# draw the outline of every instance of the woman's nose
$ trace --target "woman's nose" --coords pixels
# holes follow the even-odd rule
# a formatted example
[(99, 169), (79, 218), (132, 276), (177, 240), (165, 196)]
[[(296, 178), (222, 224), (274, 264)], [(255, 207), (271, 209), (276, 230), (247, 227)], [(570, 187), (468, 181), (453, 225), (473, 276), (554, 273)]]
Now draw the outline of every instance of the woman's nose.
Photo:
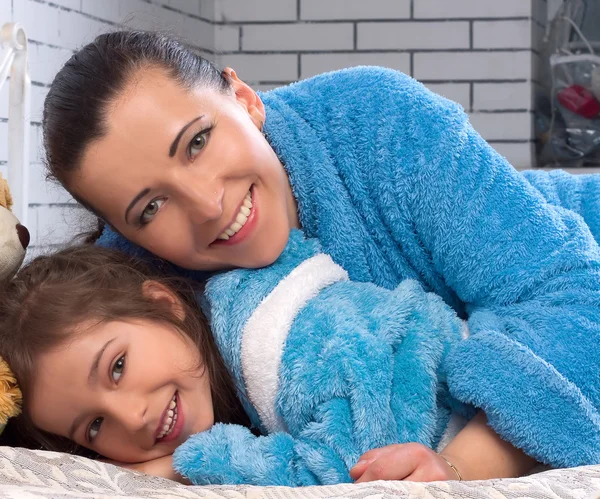
[(220, 218), (223, 212), (223, 188), (216, 183), (207, 184), (201, 186), (197, 185), (189, 185), (184, 187), (183, 192), (184, 207), (192, 219), (194, 223), (199, 224)]

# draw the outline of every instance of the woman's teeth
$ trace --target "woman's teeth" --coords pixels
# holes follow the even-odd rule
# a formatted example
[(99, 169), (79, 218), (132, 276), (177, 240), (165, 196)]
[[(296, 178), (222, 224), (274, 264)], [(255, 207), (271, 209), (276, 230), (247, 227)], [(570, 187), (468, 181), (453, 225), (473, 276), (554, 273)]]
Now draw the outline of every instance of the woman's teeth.
[(177, 419), (177, 396), (176, 393), (171, 401), (162, 430), (157, 437), (157, 439), (161, 439), (170, 434), (174, 427)]
[(218, 239), (223, 240), (227, 240), (239, 231), (246, 223), (251, 212), (252, 206), (252, 200), (251, 193), (252, 192), (248, 191), (243, 202), (239, 212), (236, 217), (236, 221), (229, 226), (223, 233), (218, 236)]

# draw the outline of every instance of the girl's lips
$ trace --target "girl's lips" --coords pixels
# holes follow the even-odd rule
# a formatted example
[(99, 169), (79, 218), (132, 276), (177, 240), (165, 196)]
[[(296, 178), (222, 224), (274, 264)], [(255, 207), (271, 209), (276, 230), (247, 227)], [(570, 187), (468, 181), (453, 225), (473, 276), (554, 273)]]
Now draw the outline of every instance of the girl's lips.
[[(258, 211), (255, 186), (252, 186), (250, 190), (252, 198), (252, 207), (250, 213), (246, 222), (242, 228), (227, 240), (218, 239), (211, 244), (215, 245), (234, 245), (239, 243), (248, 238), (257, 223), (257, 219)], [(238, 208), (238, 213), (241, 206), (241, 202)]]
[[(177, 419), (175, 423), (171, 432), (167, 435), (157, 440), (157, 443), (169, 442), (174, 440), (178, 438), (182, 431), (184, 423), (184, 415), (179, 392), (176, 392), (177, 414)], [(164, 414), (162, 419), (161, 417), (161, 423), (163, 420)]]

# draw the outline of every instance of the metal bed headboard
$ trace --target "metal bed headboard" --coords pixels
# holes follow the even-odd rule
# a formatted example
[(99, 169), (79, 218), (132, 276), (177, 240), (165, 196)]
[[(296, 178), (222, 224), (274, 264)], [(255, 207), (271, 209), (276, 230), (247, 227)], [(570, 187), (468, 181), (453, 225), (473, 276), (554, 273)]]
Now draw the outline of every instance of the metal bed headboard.
[(30, 117), (30, 92), (31, 82), (28, 69), (27, 38), (24, 29), (17, 23), (6, 23), (0, 31), (0, 91), (10, 73), (8, 136), (8, 180), (13, 199), (13, 212), (23, 225), (27, 226), (29, 171), (29, 139)]

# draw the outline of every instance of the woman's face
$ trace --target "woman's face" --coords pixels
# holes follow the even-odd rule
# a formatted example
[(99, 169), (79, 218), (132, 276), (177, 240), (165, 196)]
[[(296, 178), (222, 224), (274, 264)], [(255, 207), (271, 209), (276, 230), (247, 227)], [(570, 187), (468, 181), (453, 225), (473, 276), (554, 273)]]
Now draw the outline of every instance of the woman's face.
[(263, 105), (256, 93), (238, 79), (233, 71), (227, 70), (234, 89), (228, 95), (204, 87), (186, 91), (159, 69), (146, 69), (133, 77), (119, 97), (107, 109), (106, 120), (107, 134), (87, 147), (80, 169), (73, 178), (71, 184), (73, 191), (100, 213), (125, 237), (155, 254), (187, 269), (212, 270), (238, 267), (255, 268), (270, 264), (280, 255), (287, 241), (290, 229), (298, 226), (296, 205), (285, 170), (259, 129), (265, 118)]
[(193, 343), (170, 325), (146, 320), (108, 322), (94, 325), (84, 325), (72, 341), (36, 359), (36, 373), (28, 406), (31, 418), (35, 426), (45, 431), (68, 438), (108, 458), (123, 462), (143, 462), (171, 454), (191, 435), (209, 428), (215, 423), (208, 372), (199, 363), (198, 350)]

